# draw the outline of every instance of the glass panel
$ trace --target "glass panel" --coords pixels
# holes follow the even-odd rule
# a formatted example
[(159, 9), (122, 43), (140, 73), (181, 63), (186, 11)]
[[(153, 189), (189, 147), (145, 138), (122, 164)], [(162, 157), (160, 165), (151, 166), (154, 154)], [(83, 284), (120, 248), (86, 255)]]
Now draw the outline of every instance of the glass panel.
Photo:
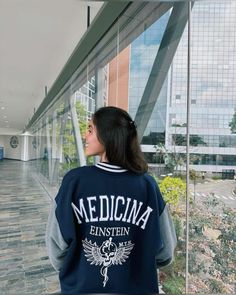
[(55, 107), (55, 111), (56, 115), (55, 118), (56, 124), (56, 142), (55, 153), (55, 157), (54, 176), (55, 185), (56, 185), (60, 184), (63, 177), (65, 173), (68, 169), (68, 167), (66, 167), (66, 159), (63, 147), (64, 139), (64, 135), (66, 127), (67, 119), (66, 121), (68, 109), (68, 105), (65, 101), (61, 100)]
[[(195, 3), (192, 15), (192, 36), (191, 83), (192, 87), (191, 96), (195, 101), (191, 106), (190, 164), (192, 168), (190, 172), (192, 203), (190, 207), (189, 256), (189, 293), (213, 293), (230, 294), (235, 293), (236, 270), (235, 233), (236, 216), (235, 212), (236, 200), (233, 192), (235, 185), (233, 178), (236, 165), (235, 159), (236, 147), (235, 136), (230, 128), (236, 104), (235, 95), (235, 81), (236, 65), (235, 61), (236, 45), (235, 41), (236, 35), (235, 31), (236, 25), (235, 17), (236, 13), (235, 1), (200, 1)], [(178, 114), (179, 118), (185, 114)]]
[(41, 174), (45, 176), (45, 178), (49, 179), (49, 165), (48, 156), (49, 158), (48, 151), (47, 143), (46, 126), (46, 117), (44, 121), (43, 119), (43, 124), (41, 130), (42, 128), (41, 135), (41, 158), (39, 164), (39, 170)]
[[(82, 137), (88, 121), (96, 109), (105, 105), (114, 105), (127, 109), (138, 124), (143, 151), (149, 164), (149, 170), (155, 177), (171, 210), (174, 220), (178, 241), (174, 263), (159, 272), (161, 288), (166, 294), (184, 294), (186, 281), (186, 251), (189, 251), (187, 293), (207, 293), (230, 294), (235, 293), (236, 252), (235, 243), (236, 205), (235, 188), (236, 152), (236, 101), (235, 97), (236, 49), (236, 4), (234, 0), (224, 1), (195, 1), (192, 11), (191, 38), (191, 49), (190, 136), (190, 180), (189, 243), (186, 249), (186, 200), (187, 84), (187, 51), (188, 47), (187, 14), (187, 2), (182, 1), (144, 2), (135, 0), (120, 17), (91, 52), (58, 95), (57, 101), (34, 127), (34, 132), (36, 140), (37, 170), (58, 186), (64, 174), (73, 167), (80, 165), (79, 155), (80, 144), (73, 128), (78, 128)], [(93, 163), (97, 159), (88, 159), (87, 164)], [(76, 112), (76, 122), (72, 110), (74, 105)]]
[(65, 119), (66, 120), (65, 129), (63, 135), (63, 154), (64, 160), (63, 167), (64, 172), (66, 172), (73, 168), (77, 167), (77, 153), (76, 149), (75, 140), (72, 123), (71, 114), (70, 112), (67, 112), (67, 115)]

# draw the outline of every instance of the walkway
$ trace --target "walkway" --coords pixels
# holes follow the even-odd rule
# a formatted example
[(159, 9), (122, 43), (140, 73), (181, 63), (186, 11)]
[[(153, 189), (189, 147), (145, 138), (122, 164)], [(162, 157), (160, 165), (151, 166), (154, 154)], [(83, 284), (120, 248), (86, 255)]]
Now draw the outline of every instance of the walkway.
[(59, 288), (57, 275), (51, 266), (46, 253), (45, 244), (45, 230), (50, 203), (49, 198), (38, 182), (33, 179), (30, 169), (30, 163), (25, 163), (20, 161), (4, 160), (0, 162), (0, 294), (3, 295), (19, 294), (23, 295), (30, 294), (47, 294), (56, 292)]
[[(236, 208), (236, 197), (234, 193), (233, 192), (236, 187), (236, 181), (234, 180), (230, 180), (224, 179), (226, 180), (207, 180), (202, 183), (196, 183), (195, 188), (195, 198), (198, 199), (213, 199), (213, 198), (217, 199), (222, 202), (226, 205), (231, 208)], [(191, 194), (194, 198), (194, 188), (193, 184), (190, 185), (191, 189)]]

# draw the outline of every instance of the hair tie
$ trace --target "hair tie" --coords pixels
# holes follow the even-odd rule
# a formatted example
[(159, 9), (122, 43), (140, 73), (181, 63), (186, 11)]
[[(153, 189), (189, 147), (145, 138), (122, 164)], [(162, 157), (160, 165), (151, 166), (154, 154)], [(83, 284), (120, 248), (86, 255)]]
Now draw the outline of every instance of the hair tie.
[(134, 128), (137, 128), (135, 121), (131, 120), (130, 119), (129, 124), (130, 126)]

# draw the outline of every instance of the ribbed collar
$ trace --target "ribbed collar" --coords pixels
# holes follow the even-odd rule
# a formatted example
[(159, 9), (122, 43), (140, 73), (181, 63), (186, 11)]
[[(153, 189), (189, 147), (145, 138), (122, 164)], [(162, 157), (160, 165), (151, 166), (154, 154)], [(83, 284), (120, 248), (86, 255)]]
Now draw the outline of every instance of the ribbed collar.
[(102, 169), (106, 171), (118, 173), (125, 172), (128, 170), (126, 169), (125, 169), (119, 166), (113, 165), (109, 163), (100, 162), (95, 165), (98, 168)]

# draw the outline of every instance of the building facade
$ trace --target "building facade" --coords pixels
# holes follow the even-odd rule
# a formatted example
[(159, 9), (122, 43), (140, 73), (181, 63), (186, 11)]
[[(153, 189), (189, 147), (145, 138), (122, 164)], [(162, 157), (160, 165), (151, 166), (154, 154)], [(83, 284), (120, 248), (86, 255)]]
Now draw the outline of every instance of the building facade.
[[(236, 134), (232, 132), (230, 126), (236, 107), (235, 91), (236, 83), (236, 23), (235, 19), (236, 5), (235, 1), (214, 2), (196, 2), (192, 10), (191, 43), (191, 82), (190, 101), (191, 105), (190, 126), (190, 164), (195, 170), (216, 172), (220, 172), (225, 169), (236, 169)], [(142, 140), (143, 148), (149, 162), (156, 163), (158, 158), (154, 145), (165, 143), (165, 150), (170, 153), (186, 154), (186, 119), (187, 88), (187, 52), (188, 32), (186, 26), (174, 57), (171, 67), (156, 104)], [(168, 19), (170, 12), (167, 12), (132, 43), (129, 98), (129, 110), (134, 117), (147, 80), (150, 73), (152, 64)], [(139, 72), (135, 69), (138, 62)]]

